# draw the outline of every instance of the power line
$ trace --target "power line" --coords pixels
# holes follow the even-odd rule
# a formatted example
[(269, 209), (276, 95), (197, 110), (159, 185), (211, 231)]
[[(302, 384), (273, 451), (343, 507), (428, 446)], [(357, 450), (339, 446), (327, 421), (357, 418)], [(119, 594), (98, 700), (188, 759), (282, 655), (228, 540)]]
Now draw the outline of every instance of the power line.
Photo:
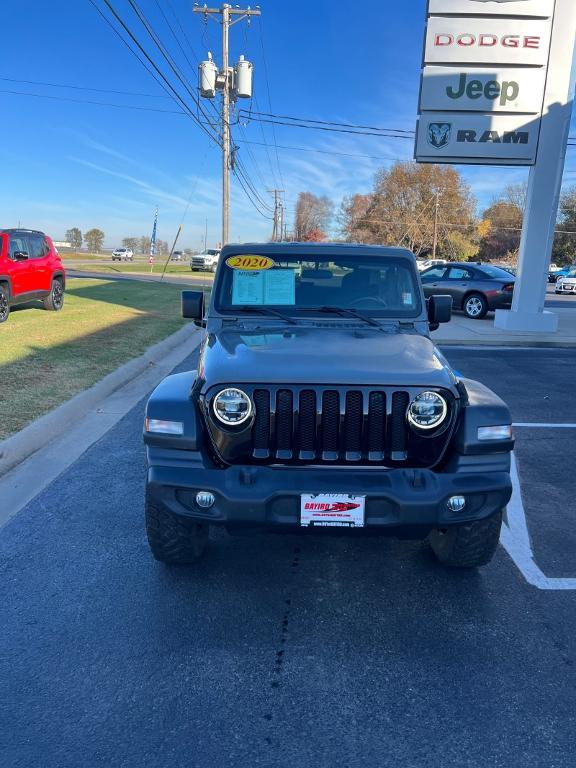
[[(325, 150), (308, 147), (303, 147), (278, 144), (277, 147), (279, 149), (299, 151), (316, 153), (330, 155), (362, 158), (380, 160), (399, 160), (403, 159), (396, 156), (386, 155), (373, 155), (358, 153), (349, 153), (329, 150)], [(268, 146), (266, 143), (260, 142), (244, 140), (236, 143), (250, 144), (260, 146)]]
[(136, 96), (148, 98), (155, 98), (166, 99), (170, 97), (162, 95), (128, 91), (96, 88), (85, 86), (81, 86), (40, 81), (24, 80), (4, 77), (0, 77), (0, 81), (16, 83), (68, 89), (97, 92), (102, 93), (107, 93), (119, 95)]
[(274, 113), (258, 112), (254, 112), (253, 115), (267, 117), (284, 120), (295, 121), (303, 123), (309, 123), (328, 126), (384, 132), (390, 132), (402, 134), (408, 134), (414, 138), (415, 131), (411, 129), (400, 129), (383, 127), (379, 127), (357, 124), (345, 123), (307, 118), (303, 118), (285, 115), (279, 115)]
[[(127, 47), (130, 52), (148, 72), (161, 88), (167, 93), (168, 93), (167, 89), (158, 78), (158, 76), (151, 70), (149, 66), (129, 44), (122, 36), (116, 27), (112, 23), (97, 4), (95, 0), (88, 0), (105, 22), (117, 36), (123, 44)], [(118, 18), (117, 14), (113, 11), (115, 16)]]
[[(208, 116), (201, 105), (199, 100), (193, 91), (189, 83), (165, 48), (158, 36), (154, 31), (142, 11), (134, 0), (127, 0), (150, 37), (156, 46), (174, 74), (183, 86), (199, 110), (210, 124), (210, 120)], [(104, 0), (108, 5), (110, 0)], [(202, 123), (197, 119), (198, 125)]]
[(144, 107), (132, 105), (126, 105), (107, 102), (102, 102), (83, 99), (77, 99), (69, 97), (55, 96), (48, 94), (43, 94), (5, 90), (0, 90), (0, 93), (11, 95), (32, 97), (37, 98), (41, 98), (58, 101), (87, 104), (101, 106), (140, 111), (144, 111), (168, 114), (173, 114), (186, 115), (185, 111), (159, 109), (151, 107)]
[[(259, 25), (260, 39), (265, 79), (267, 95), (268, 107), (272, 112), (271, 94), (269, 81), (267, 61), (264, 44), (263, 21), (262, 17), (258, 20), (260, 21)], [(275, 150), (276, 162), (280, 179), (281, 185), (284, 186), (284, 182), (280, 165), (278, 151), (275, 127), (272, 125), (272, 133)]]
[[(293, 123), (281, 120), (259, 117), (252, 113), (251, 119), (261, 122), (276, 125), (283, 125), (288, 127), (322, 131), (329, 132), (357, 135), (373, 136), (386, 139), (395, 138), (404, 139), (413, 141), (415, 136), (396, 133), (386, 134), (369, 131), (330, 127), (319, 125), (307, 125), (299, 123)], [(248, 112), (244, 115), (248, 118)]]
[[(160, 83), (164, 90), (175, 100), (182, 106), (188, 116), (214, 141), (220, 146), (219, 139), (207, 129), (198, 119), (194, 114), (188, 105), (143, 47), (132, 32), (127, 25), (114, 8), (110, 0), (103, 0), (109, 10), (133, 42), (165, 84)], [(95, 0), (89, 0), (91, 3), (112, 27), (116, 32), (126, 47), (133, 53), (135, 53), (126, 40), (110, 22), (95, 3)], [(137, 56), (138, 60), (142, 62), (139, 56)]]

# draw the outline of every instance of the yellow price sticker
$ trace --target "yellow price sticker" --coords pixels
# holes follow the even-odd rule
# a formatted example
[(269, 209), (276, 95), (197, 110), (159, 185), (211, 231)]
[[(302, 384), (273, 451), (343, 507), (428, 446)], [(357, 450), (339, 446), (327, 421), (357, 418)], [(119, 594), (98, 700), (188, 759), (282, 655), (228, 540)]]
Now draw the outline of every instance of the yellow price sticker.
[(226, 261), (226, 264), (233, 269), (248, 271), (253, 271), (268, 270), (275, 266), (274, 261), (269, 257), (253, 255), (230, 256)]

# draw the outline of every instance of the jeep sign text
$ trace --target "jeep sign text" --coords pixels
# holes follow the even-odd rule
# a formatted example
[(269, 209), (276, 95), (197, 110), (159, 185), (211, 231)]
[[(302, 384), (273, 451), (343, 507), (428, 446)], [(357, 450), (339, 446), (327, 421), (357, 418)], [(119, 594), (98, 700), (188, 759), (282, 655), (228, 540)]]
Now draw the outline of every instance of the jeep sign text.
[(543, 68), (471, 68), (461, 69), (445, 66), (428, 66), (424, 68), (420, 106), (420, 111), (433, 111), (450, 110), (484, 112), (515, 112), (531, 114), (537, 114), (541, 112), (545, 82), (545, 72)]
[(492, 19), (474, 18), (460, 19), (437, 17), (431, 17), (428, 22), (425, 53), (425, 63), (466, 63), (482, 65), (488, 64), (544, 66), (547, 62), (551, 28), (549, 20), (524, 20), (501, 18)]

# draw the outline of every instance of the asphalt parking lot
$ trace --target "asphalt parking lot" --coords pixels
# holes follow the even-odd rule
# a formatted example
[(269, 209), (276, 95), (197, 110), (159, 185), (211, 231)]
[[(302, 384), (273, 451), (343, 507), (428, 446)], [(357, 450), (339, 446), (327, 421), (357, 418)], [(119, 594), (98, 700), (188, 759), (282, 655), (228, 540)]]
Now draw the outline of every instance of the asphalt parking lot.
[[(450, 572), (438, 567), (424, 544), (381, 539), (246, 537), (215, 536), (208, 556), (196, 567), (168, 569), (150, 559), (143, 528), (144, 451), (141, 442), (142, 402), (0, 531), (0, 767), (5, 768), (151, 767), (260, 766), (348, 766), (573, 768), (576, 749), (576, 546), (572, 468), (576, 447), (576, 428), (561, 425), (576, 421), (570, 410), (576, 350), (448, 349), (444, 351), (457, 371), (485, 382), (510, 403), (516, 424), (549, 426), (518, 426), (516, 459), (522, 496), (507, 534), (507, 548), (500, 547), (492, 566), (474, 573)], [(535, 570), (543, 575), (536, 586), (528, 582)], [(521, 513), (527, 537), (522, 539)]]

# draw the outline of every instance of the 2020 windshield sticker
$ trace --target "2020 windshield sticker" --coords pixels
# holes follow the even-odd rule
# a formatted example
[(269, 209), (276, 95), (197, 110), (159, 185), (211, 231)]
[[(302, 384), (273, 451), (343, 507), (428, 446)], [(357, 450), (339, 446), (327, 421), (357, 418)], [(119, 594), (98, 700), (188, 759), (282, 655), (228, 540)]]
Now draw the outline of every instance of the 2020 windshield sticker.
[(246, 254), (246, 255), (235, 256), (229, 257), (226, 261), (227, 266), (235, 270), (252, 271), (268, 270), (276, 266), (272, 258), (262, 256)]

